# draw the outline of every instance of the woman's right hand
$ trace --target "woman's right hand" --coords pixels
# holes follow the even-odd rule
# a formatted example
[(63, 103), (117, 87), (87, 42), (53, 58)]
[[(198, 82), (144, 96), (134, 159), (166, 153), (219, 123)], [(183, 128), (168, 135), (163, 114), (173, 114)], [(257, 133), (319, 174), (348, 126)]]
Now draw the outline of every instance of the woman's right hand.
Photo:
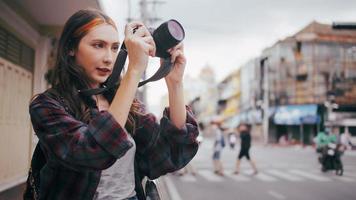
[(148, 30), (143, 23), (139, 22), (131, 22), (126, 25), (125, 30), (125, 38), (124, 42), (127, 49), (129, 60), (128, 72), (134, 72), (140, 75), (143, 73), (147, 66), (148, 62), (148, 57), (151, 56), (153, 57), (155, 55), (156, 47), (153, 38)]

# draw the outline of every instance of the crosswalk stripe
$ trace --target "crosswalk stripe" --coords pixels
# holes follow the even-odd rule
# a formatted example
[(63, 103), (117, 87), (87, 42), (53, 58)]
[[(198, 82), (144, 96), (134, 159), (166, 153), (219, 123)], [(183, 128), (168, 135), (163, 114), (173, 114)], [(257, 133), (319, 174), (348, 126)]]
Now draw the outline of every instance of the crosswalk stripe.
[(277, 199), (284, 200), (282, 199), (286, 199), (287, 198), (283, 195), (275, 191), (271, 190), (269, 190), (268, 193), (269, 194)]
[(317, 181), (325, 182), (330, 181), (332, 180), (326, 177), (320, 176), (307, 172), (295, 169), (293, 170), (289, 170), (289, 172), (290, 172), (297, 175), (310, 179)]
[(223, 178), (213, 173), (212, 171), (208, 170), (199, 170), (198, 173), (200, 175), (206, 179), (210, 181), (217, 182), (222, 182), (223, 180)]
[(284, 179), (295, 182), (300, 181), (301, 181), (304, 179), (297, 176), (292, 175), (278, 170), (267, 170), (268, 173), (278, 177)]
[(277, 179), (264, 173), (259, 172), (257, 175), (255, 175), (256, 178), (262, 181), (267, 182), (272, 182), (277, 181)]
[[(308, 172), (298, 169), (291, 169), (287, 171), (282, 171), (274, 169), (271, 169), (260, 172), (256, 175), (251, 175), (253, 171), (249, 170), (243, 170), (240, 174), (236, 175), (232, 173), (232, 170), (225, 170), (225, 176), (237, 182), (245, 182), (253, 180), (259, 180), (265, 182), (274, 182), (282, 179), (295, 182), (299, 181), (312, 180), (322, 182), (328, 182), (334, 180), (345, 182), (356, 182), (356, 176), (353, 174), (347, 173), (342, 176), (334, 176), (334, 173), (330, 174), (326, 174), (319, 172), (321, 171), (312, 170), (312, 172), (306, 171)], [(224, 178), (215, 174), (210, 170), (203, 169), (205, 170), (198, 170), (197, 174), (207, 180), (213, 182), (221, 182), (227, 179)], [(189, 174), (179, 177), (180, 181), (187, 182), (198, 182), (197, 177)]]
[(251, 179), (241, 174), (233, 174), (233, 171), (227, 170), (226, 169), (226, 173), (225, 175), (234, 180), (238, 182), (243, 182), (250, 181)]

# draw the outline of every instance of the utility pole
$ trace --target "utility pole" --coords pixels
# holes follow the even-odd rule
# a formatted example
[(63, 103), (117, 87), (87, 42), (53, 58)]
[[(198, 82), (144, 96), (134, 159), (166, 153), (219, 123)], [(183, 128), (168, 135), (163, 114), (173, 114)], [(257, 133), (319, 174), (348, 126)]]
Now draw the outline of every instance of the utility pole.
[(265, 57), (260, 60), (261, 67), (262, 65), (263, 75), (263, 130), (264, 144), (267, 145), (268, 143), (268, 139), (269, 121), (269, 78), (268, 61), (268, 57)]
[[(163, 1), (159, 1), (155, 0), (151, 1), (144, 0), (140, 0), (139, 5), (140, 3), (140, 20), (144, 23), (146, 27), (150, 27), (151, 26), (155, 23), (161, 20), (161, 19), (155, 16), (153, 16), (153, 12), (155, 12), (156, 6), (156, 5), (166, 3)], [(146, 86), (141, 86), (143, 87), (141, 91), (140, 93), (139, 91), (139, 97), (141, 101), (145, 104), (147, 103), (147, 99), (146, 95), (147, 91)], [(142, 79), (145, 80), (146, 80), (146, 71), (144, 71)], [(148, 9), (149, 4), (152, 5), (151, 10)], [(129, 1), (131, 0), (127, 0)]]

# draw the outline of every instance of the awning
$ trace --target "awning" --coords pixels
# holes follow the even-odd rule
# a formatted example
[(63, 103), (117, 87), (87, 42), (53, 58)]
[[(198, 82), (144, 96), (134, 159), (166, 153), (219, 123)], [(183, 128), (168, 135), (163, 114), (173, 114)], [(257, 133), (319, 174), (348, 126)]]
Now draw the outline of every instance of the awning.
[(309, 104), (305, 105), (294, 105), (280, 106), (278, 107), (274, 116), (274, 123), (280, 125), (291, 125), (310, 124), (314, 124), (318, 123), (320, 119), (318, 115), (317, 114), (317, 105), (313, 104)]

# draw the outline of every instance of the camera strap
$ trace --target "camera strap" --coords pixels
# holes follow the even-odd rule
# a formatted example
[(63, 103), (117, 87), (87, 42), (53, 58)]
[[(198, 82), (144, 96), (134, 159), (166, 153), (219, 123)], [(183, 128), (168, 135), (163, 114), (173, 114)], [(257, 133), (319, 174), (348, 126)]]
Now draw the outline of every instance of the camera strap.
[[(114, 65), (113, 72), (104, 84), (102, 84), (102, 87), (93, 89), (88, 89), (78, 90), (78, 92), (82, 95), (86, 96), (90, 96), (103, 93), (109, 89), (110, 89), (120, 84), (120, 75), (124, 67), (127, 58), (127, 54), (128, 54), (124, 43), (121, 47), (115, 63)], [(140, 87), (146, 84), (146, 83), (159, 80), (167, 75), (171, 71), (172, 67), (171, 58), (169, 57), (167, 58), (163, 58), (163, 63), (162, 61), (161, 65), (154, 75), (153, 75), (149, 78), (143, 81), (139, 82), (138, 88), (139, 87)]]

